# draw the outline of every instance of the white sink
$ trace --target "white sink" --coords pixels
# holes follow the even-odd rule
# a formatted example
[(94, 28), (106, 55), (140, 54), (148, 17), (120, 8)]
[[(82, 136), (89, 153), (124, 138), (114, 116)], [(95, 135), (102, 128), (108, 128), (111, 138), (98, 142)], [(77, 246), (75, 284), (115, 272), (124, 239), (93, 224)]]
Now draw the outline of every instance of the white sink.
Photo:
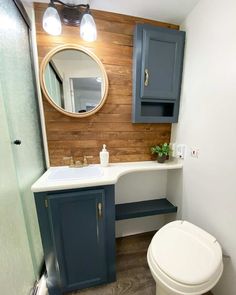
[(64, 167), (56, 168), (52, 171), (48, 177), (49, 182), (50, 181), (72, 181), (76, 180), (85, 179), (98, 178), (103, 176), (103, 172), (101, 168), (100, 167), (92, 166), (86, 166), (88, 167), (74, 168)]

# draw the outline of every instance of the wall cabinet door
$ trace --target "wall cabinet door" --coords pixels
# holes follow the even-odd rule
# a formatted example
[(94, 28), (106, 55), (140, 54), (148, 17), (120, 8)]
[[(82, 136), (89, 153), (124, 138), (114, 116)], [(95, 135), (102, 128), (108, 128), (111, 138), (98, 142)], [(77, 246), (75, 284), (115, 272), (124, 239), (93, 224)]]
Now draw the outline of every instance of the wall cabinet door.
[(133, 73), (134, 77), (133, 82), (133, 122), (155, 123), (160, 122), (176, 122), (178, 117), (178, 112), (182, 73), (182, 69), (184, 46), (185, 32), (167, 29), (145, 24), (144, 25), (138, 24), (134, 36), (134, 58), (133, 62), (134, 66)]
[(50, 295), (60, 295), (66, 292), (89, 287), (104, 283), (115, 281), (115, 215), (114, 192), (114, 186), (100, 187), (65, 191), (38, 193), (35, 194), (36, 205), (38, 216), (45, 259), (48, 277), (47, 280), (47, 285)]

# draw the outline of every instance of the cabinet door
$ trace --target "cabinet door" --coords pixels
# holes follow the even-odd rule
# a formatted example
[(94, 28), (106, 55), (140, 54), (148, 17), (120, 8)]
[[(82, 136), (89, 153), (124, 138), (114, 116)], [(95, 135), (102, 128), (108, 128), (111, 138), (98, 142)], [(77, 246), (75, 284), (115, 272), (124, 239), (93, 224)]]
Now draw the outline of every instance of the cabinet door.
[(107, 278), (107, 272), (105, 247), (104, 224), (104, 198), (105, 198), (103, 189), (91, 190), (78, 192), (54, 194), (48, 196), (49, 216), (50, 223), (56, 257), (58, 264), (58, 271), (61, 278), (62, 290), (71, 290), (83, 288), (105, 282)]
[(141, 86), (141, 99), (159, 99), (176, 100), (179, 96), (179, 92), (181, 80), (183, 52), (183, 32), (168, 30), (163, 31), (159, 28), (154, 27), (145, 29), (143, 29), (143, 48), (142, 53)]
[(178, 121), (179, 104), (181, 84), (183, 58), (184, 50), (185, 32), (159, 27), (147, 24), (137, 24), (134, 35), (133, 72), (133, 102), (132, 119), (133, 123), (172, 123)]

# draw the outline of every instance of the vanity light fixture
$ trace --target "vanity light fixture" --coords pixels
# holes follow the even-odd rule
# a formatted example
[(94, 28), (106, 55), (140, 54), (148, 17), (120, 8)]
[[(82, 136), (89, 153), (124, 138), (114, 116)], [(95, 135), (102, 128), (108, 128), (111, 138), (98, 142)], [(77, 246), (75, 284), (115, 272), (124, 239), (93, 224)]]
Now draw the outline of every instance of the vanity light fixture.
[[(48, 7), (44, 13), (43, 18), (43, 28), (48, 34), (52, 35), (57, 36), (61, 34), (62, 26), (61, 22), (67, 25), (78, 26), (80, 25), (80, 35), (83, 40), (90, 42), (95, 41), (97, 37), (96, 25), (92, 16), (91, 13), (89, 4), (84, 4), (74, 5), (65, 3), (60, 0), (50, 0)], [(59, 3), (61, 5), (56, 6), (55, 3)]]

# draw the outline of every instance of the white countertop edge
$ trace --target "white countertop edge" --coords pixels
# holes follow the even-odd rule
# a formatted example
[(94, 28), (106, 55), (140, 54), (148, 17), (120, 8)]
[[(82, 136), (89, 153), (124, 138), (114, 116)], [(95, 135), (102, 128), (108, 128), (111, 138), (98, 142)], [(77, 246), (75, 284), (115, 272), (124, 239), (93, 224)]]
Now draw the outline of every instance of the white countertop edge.
[(146, 171), (155, 171), (177, 169), (182, 169), (183, 165), (183, 161), (174, 159), (174, 160), (168, 161), (162, 164), (158, 163), (155, 161), (148, 161), (116, 163), (112, 163), (107, 167), (102, 167), (98, 164), (90, 165), (101, 167), (104, 173), (102, 177), (97, 178), (85, 179), (68, 181), (46, 181), (51, 172), (56, 169), (64, 168), (66, 166), (53, 167), (49, 168), (31, 187), (32, 192), (39, 192), (52, 191), (72, 189), (90, 187), (115, 184), (121, 176), (130, 173)]

